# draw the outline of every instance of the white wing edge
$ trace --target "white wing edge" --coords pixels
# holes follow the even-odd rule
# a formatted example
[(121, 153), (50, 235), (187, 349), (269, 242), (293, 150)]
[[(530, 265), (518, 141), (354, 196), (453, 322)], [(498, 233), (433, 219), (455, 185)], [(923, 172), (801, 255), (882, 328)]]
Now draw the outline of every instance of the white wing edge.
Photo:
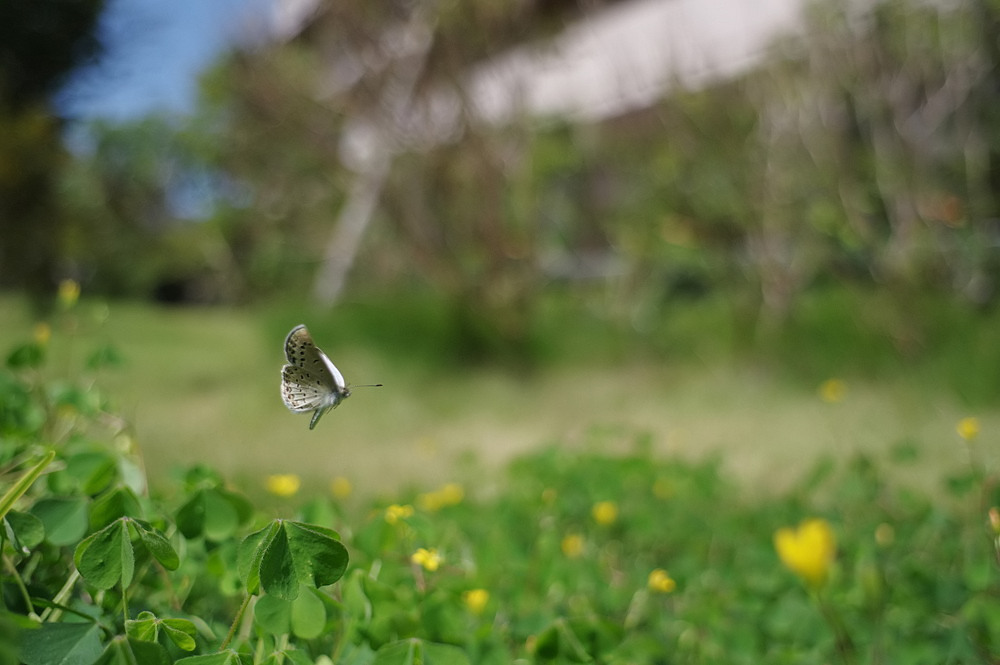
[(333, 377), (339, 394), (346, 390), (346, 383), (342, 374), (323, 351), (317, 347), (317, 350), (322, 360)]

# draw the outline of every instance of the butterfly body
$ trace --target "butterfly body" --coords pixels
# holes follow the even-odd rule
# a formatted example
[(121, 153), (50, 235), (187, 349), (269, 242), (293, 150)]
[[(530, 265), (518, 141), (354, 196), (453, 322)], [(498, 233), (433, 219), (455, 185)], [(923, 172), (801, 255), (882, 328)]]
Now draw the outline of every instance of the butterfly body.
[(337, 406), (352, 393), (342, 374), (322, 350), (315, 345), (305, 325), (299, 325), (291, 330), (286, 338), (284, 347), (287, 363), (282, 368), (281, 392), (283, 400), (288, 409), (296, 413), (314, 412), (309, 427), (313, 429), (323, 415)]

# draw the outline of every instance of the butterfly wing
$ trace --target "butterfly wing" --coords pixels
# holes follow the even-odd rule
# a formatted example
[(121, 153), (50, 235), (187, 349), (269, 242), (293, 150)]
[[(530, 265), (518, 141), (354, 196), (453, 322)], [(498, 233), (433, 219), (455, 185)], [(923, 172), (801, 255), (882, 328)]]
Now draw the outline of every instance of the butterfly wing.
[(282, 368), (282, 375), (281, 390), (284, 403), (293, 412), (300, 413), (335, 405), (339, 400), (339, 395), (330, 388), (325, 377), (319, 376), (303, 368), (288, 364)]
[(285, 353), (289, 364), (304, 369), (322, 379), (331, 390), (346, 398), (346, 383), (344, 377), (324, 352), (315, 345), (305, 325), (300, 325), (292, 329), (286, 338), (285, 345)]

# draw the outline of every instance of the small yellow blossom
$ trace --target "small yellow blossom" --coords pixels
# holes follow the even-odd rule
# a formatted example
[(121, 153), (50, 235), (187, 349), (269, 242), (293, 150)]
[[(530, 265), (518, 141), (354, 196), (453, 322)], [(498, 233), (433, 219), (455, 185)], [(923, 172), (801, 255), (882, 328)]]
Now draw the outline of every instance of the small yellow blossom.
[(60, 282), (58, 289), (58, 293), (57, 297), (59, 302), (64, 308), (68, 309), (74, 306), (79, 299), (80, 291), (80, 286), (75, 280), (69, 279), (65, 279)]
[(46, 347), (51, 338), (51, 328), (49, 324), (45, 322), (38, 322), (34, 328), (34, 340), (40, 347)]
[(832, 378), (823, 382), (819, 388), (819, 393), (820, 397), (824, 402), (832, 404), (842, 402), (847, 392), (846, 384), (840, 379)]
[(477, 615), (481, 614), (490, 598), (490, 593), (486, 590), (481, 588), (466, 590), (462, 595), (462, 602), (470, 612)]
[(612, 501), (602, 501), (595, 504), (592, 509), (592, 518), (599, 524), (605, 526), (611, 525), (617, 520), (618, 514), (618, 507), (616, 503)]
[(435, 512), (445, 507), (459, 504), (464, 498), (464, 490), (462, 486), (456, 483), (449, 483), (437, 490), (419, 495), (417, 499), (418, 503), (422, 509), (431, 512)]
[(584, 545), (584, 538), (579, 534), (569, 534), (562, 539), (561, 544), (561, 548), (564, 555), (570, 558), (577, 558), (583, 553)]
[(430, 572), (436, 571), (442, 563), (443, 559), (436, 549), (420, 548), (411, 555), (411, 562), (421, 567)]
[(657, 568), (650, 572), (647, 583), (648, 588), (652, 591), (665, 594), (670, 593), (676, 589), (676, 581), (670, 577), (665, 570)]
[(956, 431), (963, 440), (970, 442), (976, 439), (980, 431), (980, 423), (977, 417), (967, 417), (960, 420), (956, 426)]
[(345, 477), (339, 476), (332, 479), (330, 483), (330, 491), (333, 496), (338, 499), (344, 499), (350, 496), (353, 490), (352, 483)]
[(788, 528), (779, 529), (774, 536), (774, 545), (783, 564), (814, 589), (820, 589), (825, 583), (836, 552), (835, 538), (830, 524), (826, 520), (813, 518), (802, 522), (796, 529)]
[(406, 505), (392, 504), (386, 508), (384, 516), (385, 521), (389, 524), (395, 524), (401, 520), (411, 517), (414, 513), (414, 508), (410, 505)]
[(266, 488), (268, 492), (277, 496), (284, 497), (288, 497), (297, 493), (300, 488), (301, 482), (299, 477), (295, 474), (276, 474), (268, 476), (266, 483)]

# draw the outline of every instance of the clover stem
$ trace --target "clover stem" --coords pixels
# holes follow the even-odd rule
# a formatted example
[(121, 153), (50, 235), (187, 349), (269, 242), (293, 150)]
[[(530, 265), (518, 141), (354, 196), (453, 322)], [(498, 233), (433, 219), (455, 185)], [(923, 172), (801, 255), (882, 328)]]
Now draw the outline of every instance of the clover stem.
[(852, 657), (855, 650), (854, 644), (836, 609), (830, 604), (822, 593), (816, 592), (815, 597), (821, 612), (834, 633), (836, 649), (841, 658), (844, 663), (852, 662)]
[[(28, 611), (29, 616), (36, 618), (35, 610), (31, 601), (30, 596), (18, 571), (12, 560), (7, 555), (3, 555), (3, 561), (8, 569), (15, 584)], [(0, 540), (1, 545), (3, 540)]]
[(220, 647), (219, 651), (226, 649), (234, 636), (236, 631), (242, 620), (244, 614), (251, 600), (251, 594), (247, 593), (242, 604), (241, 605), (226, 637)]

